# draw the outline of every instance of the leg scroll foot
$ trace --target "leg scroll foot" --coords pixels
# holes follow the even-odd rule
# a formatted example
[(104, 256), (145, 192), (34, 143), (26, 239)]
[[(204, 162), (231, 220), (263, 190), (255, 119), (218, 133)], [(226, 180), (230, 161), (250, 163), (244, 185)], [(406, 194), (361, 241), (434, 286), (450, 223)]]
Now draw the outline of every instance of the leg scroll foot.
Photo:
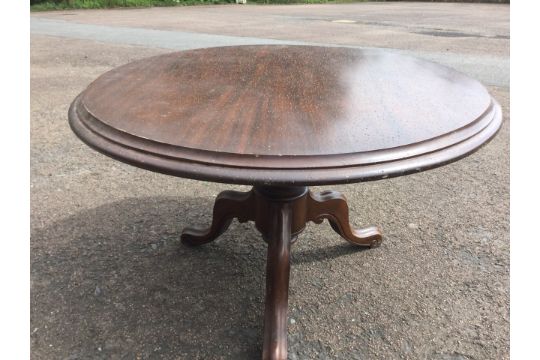
[(234, 218), (237, 218), (240, 222), (244, 222), (254, 220), (253, 216), (254, 204), (254, 196), (252, 191), (247, 192), (227, 191), (223, 191), (217, 197), (214, 204), (212, 224), (208, 229), (201, 229), (192, 227), (188, 227), (183, 230), (181, 237), (181, 241), (185, 244), (195, 246), (205, 244), (214, 240), (226, 231)]
[(328, 219), (331, 226), (338, 234), (346, 240), (356, 245), (361, 246), (375, 247), (380, 245), (382, 241), (382, 235), (380, 231), (377, 227), (370, 227), (362, 229), (352, 229), (349, 223), (349, 215), (348, 206), (345, 198), (341, 193), (334, 191), (326, 191), (319, 193), (309, 192), (308, 199), (308, 220), (318, 223), (322, 223), (323, 219)]

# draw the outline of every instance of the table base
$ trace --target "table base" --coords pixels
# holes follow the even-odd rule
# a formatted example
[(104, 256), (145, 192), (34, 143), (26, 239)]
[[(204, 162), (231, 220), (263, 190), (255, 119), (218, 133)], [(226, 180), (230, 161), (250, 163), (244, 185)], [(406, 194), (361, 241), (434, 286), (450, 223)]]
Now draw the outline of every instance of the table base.
[(266, 276), (266, 302), (265, 307), (263, 349), (262, 358), (266, 360), (283, 360), (287, 358), (287, 317), (290, 262), (290, 247), (309, 221), (320, 224), (326, 218), (334, 230), (346, 240), (355, 245), (367, 247), (377, 247), (382, 241), (381, 232), (376, 226), (357, 230), (350, 227), (347, 201), (341, 193), (334, 191), (324, 191), (320, 193), (313, 193), (306, 187), (255, 186), (249, 192), (224, 191), (218, 195), (214, 204), (212, 225), (207, 229), (185, 228), (181, 234), (182, 243), (193, 246), (201, 245), (212, 241), (226, 231), (234, 218), (241, 222), (253, 221), (268, 245)]

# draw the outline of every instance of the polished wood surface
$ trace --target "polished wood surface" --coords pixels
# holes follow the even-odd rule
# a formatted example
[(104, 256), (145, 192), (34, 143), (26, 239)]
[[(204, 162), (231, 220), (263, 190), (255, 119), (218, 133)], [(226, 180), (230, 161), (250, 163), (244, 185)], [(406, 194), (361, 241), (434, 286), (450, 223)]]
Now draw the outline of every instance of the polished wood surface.
[(429, 169), (463, 157), (478, 148), (495, 134), (501, 123), (501, 109), (480, 83), (446, 67), (411, 57), (385, 51), (330, 47), (261, 45), (214, 48), (185, 51), (144, 59), (117, 68), (99, 77), (73, 102), (69, 115), (72, 128), (82, 140), (102, 152), (119, 160), (158, 172), (197, 179), (240, 184), (311, 185), (373, 180)]

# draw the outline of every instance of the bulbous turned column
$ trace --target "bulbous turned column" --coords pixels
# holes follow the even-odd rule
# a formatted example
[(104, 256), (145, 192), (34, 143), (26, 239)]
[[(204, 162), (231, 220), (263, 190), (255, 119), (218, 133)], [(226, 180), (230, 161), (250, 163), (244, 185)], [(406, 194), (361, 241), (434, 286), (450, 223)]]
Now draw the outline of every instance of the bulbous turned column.
[(294, 234), (298, 234), (305, 226), (304, 211), (299, 211), (303, 206), (308, 191), (307, 187), (289, 187), (285, 188), (263, 187), (255, 187), (254, 191), (257, 197), (256, 226), (262, 234), (268, 245), (266, 275), (266, 294), (264, 320), (264, 328), (262, 360), (287, 360), (287, 323), (288, 299), (290, 264), (290, 249)]

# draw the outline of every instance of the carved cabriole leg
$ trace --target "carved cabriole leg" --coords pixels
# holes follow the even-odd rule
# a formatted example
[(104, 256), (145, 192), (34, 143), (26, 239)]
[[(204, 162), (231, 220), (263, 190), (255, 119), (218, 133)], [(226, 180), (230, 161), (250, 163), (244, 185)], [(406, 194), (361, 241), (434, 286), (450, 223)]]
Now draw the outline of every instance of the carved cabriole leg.
[(346, 240), (356, 245), (374, 247), (379, 246), (382, 241), (382, 235), (380, 231), (377, 227), (370, 227), (356, 230), (350, 227), (349, 220), (349, 213), (346, 199), (341, 193), (334, 191), (325, 191), (317, 194), (310, 191), (308, 195), (308, 199), (307, 220), (317, 223), (321, 223), (325, 218), (329, 220), (331, 227), (342, 237)]
[(188, 227), (183, 230), (181, 237), (181, 241), (185, 244), (195, 246), (205, 244), (214, 240), (227, 230), (231, 223), (234, 217), (240, 222), (254, 221), (255, 198), (252, 190), (248, 192), (228, 191), (221, 192), (217, 197), (214, 204), (212, 224), (209, 228), (205, 229), (192, 228)]

